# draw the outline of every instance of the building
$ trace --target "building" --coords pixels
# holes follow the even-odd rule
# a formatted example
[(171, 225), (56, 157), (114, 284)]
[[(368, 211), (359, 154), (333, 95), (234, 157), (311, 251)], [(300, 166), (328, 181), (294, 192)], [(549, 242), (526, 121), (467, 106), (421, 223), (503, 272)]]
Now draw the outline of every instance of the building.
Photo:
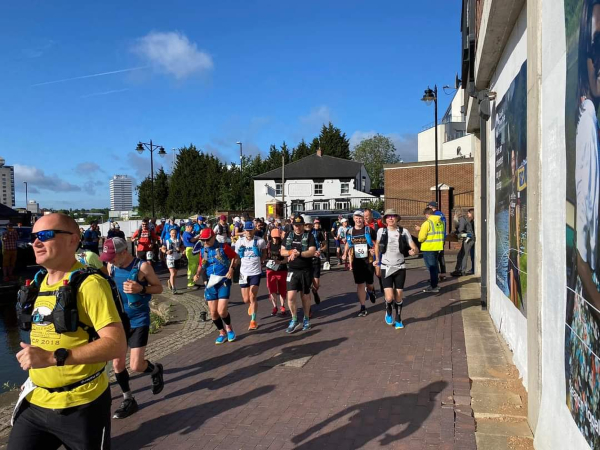
[(132, 179), (125, 175), (114, 175), (109, 183), (110, 189), (110, 193), (111, 211), (131, 211), (133, 208), (133, 192)]
[(600, 66), (595, 36), (600, 30), (595, 2), (587, 0), (462, 0), (461, 82), (466, 93), (463, 105), (468, 132), (473, 133), (479, 143), (474, 155), (475, 207), (477, 244), (476, 253), (481, 274), (481, 294), (493, 322), (513, 352), (513, 359), (528, 393), (528, 423), (534, 434), (534, 447), (539, 450), (562, 448), (572, 450), (600, 448), (600, 271), (598, 238), (600, 174), (597, 112), (600, 94), (595, 82)]
[[(369, 194), (370, 178), (363, 164), (359, 162), (323, 155), (320, 150), (316, 153), (286, 165), (282, 179), (282, 168), (278, 168), (269, 172), (254, 177), (255, 215), (259, 217), (286, 217), (293, 213), (312, 210), (346, 210), (355, 209), (378, 198)], [(278, 211), (276, 205), (285, 205)]]
[(2, 184), (2, 194), (0, 197), (0, 203), (7, 206), (11, 207), (15, 207), (15, 191), (14, 170), (14, 166), (5, 166), (5, 158), (0, 158), (0, 177)]
[(34, 200), (29, 200), (27, 206), (27, 211), (28, 211), (34, 214), (38, 214), (41, 212), (39, 203)]

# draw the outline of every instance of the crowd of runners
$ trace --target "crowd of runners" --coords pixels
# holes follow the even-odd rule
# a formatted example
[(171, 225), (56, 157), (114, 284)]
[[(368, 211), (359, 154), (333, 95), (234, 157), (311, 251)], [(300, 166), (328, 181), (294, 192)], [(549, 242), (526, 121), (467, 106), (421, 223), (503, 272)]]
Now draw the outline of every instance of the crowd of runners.
[[(30, 344), (21, 343), (22, 350), (16, 355), (22, 369), (30, 371), (13, 416), (13, 426), (8, 445), (9, 450), (39, 448), (110, 449), (111, 399), (106, 364), (110, 360), (124, 398), (111, 418), (124, 420), (139, 409), (129, 385), (130, 371), (149, 375), (151, 392), (158, 395), (164, 388), (163, 365), (146, 360), (145, 351), (149, 335), (151, 297), (164, 291), (154, 267), (163, 263), (170, 272), (166, 287), (176, 294), (176, 277), (182, 261), (187, 261), (187, 289), (203, 289), (211, 318), (218, 332), (215, 343), (219, 345), (237, 340), (227, 305), (235, 278), (248, 312), (248, 331), (259, 329), (257, 292), (264, 278), (268, 289), (272, 316), (289, 317), (286, 334), (311, 329), (312, 306), (320, 304), (321, 268), (329, 269), (329, 237), (333, 239), (339, 265), (352, 272), (359, 306), (357, 318), (368, 315), (366, 300), (376, 303), (378, 286), (385, 300), (384, 324), (402, 330), (403, 289), (406, 277), (406, 257), (422, 253), (430, 275), (430, 284), (424, 291), (439, 293), (438, 276), (446, 272), (443, 252), (446, 230), (446, 219), (433, 201), (424, 211), (425, 221), (413, 230), (418, 233), (418, 246), (394, 209), (385, 210), (381, 220), (375, 220), (369, 209), (355, 211), (350, 218), (340, 216), (327, 231), (322, 229), (319, 219), (306, 215), (293, 215), (288, 220), (235, 217), (229, 224), (226, 215), (210, 226), (202, 215), (194, 221), (144, 220), (131, 237), (136, 249), (133, 255), (123, 233), (114, 225), (99, 250), (100, 235), (95, 224), (82, 236), (74, 220), (62, 214), (50, 214), (37, 221), (33, 229), (33, 246), (37, 262), (43, 269), (19, 291), (17, 312), (20, 329), (30, 332)], [(463, 240), (473, 243), (474, 237), (471, 222), (463, 224)], [(466, 266), (466, 258), (460, 262), (461, 274)], [(129, 371), (126, 366), (126, 355), (129, 350)]]

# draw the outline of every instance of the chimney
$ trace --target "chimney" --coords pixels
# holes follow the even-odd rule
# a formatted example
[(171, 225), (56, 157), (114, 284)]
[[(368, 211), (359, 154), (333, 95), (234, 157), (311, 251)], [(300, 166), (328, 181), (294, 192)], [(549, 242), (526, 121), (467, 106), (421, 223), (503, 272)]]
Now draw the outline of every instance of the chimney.
[(317, 151), (317, 156), (322, 157), (322, 151), (320, 147), (319, 147)]

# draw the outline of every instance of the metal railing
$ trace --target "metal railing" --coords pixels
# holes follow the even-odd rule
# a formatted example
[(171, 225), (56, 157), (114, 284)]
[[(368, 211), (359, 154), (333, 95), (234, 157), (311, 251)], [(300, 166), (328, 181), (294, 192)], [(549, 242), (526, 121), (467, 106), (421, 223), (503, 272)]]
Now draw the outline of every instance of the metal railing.
[(423, 210), (427, 207), (428, 201), (409, 199), (394, 198), (386, 197), (385, 200), (385, 209), (393, 208), (401, 217), (408, 216), (423, 216)]
[(378, 197), (336, 197), (338, 198), (312, 200), (308, 201), (293, 201), (289, 204), (286, 205), (286, 216), (293, 212), (310, 211), (337, 211), (354, 210), (366, 207), (367, 206), (380, 200)]
[(470, 208), (474, 206), (474, 191), (468, 191), (466, 192), (458, 193), (453, 195), (453, 200), (452, 204), (454, 208)]

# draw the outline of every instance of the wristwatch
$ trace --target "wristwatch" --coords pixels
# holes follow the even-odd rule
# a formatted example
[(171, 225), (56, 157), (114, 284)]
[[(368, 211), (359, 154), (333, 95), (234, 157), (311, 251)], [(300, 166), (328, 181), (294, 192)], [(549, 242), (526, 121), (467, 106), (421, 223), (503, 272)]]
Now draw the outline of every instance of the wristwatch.
[(64, 348), (60, 348), (54, 351), (54, 357), (57, 363), (56, 365), (59, 366), (64, 366), (65, 362), (69, 355), (69, 351)]
[(144, 286), (146, 285), (142, 286), (142, 291), (141, 289), (140, 294), (142, 294), (143, 295), (147, 293), (146, 290), (146, 286)]

